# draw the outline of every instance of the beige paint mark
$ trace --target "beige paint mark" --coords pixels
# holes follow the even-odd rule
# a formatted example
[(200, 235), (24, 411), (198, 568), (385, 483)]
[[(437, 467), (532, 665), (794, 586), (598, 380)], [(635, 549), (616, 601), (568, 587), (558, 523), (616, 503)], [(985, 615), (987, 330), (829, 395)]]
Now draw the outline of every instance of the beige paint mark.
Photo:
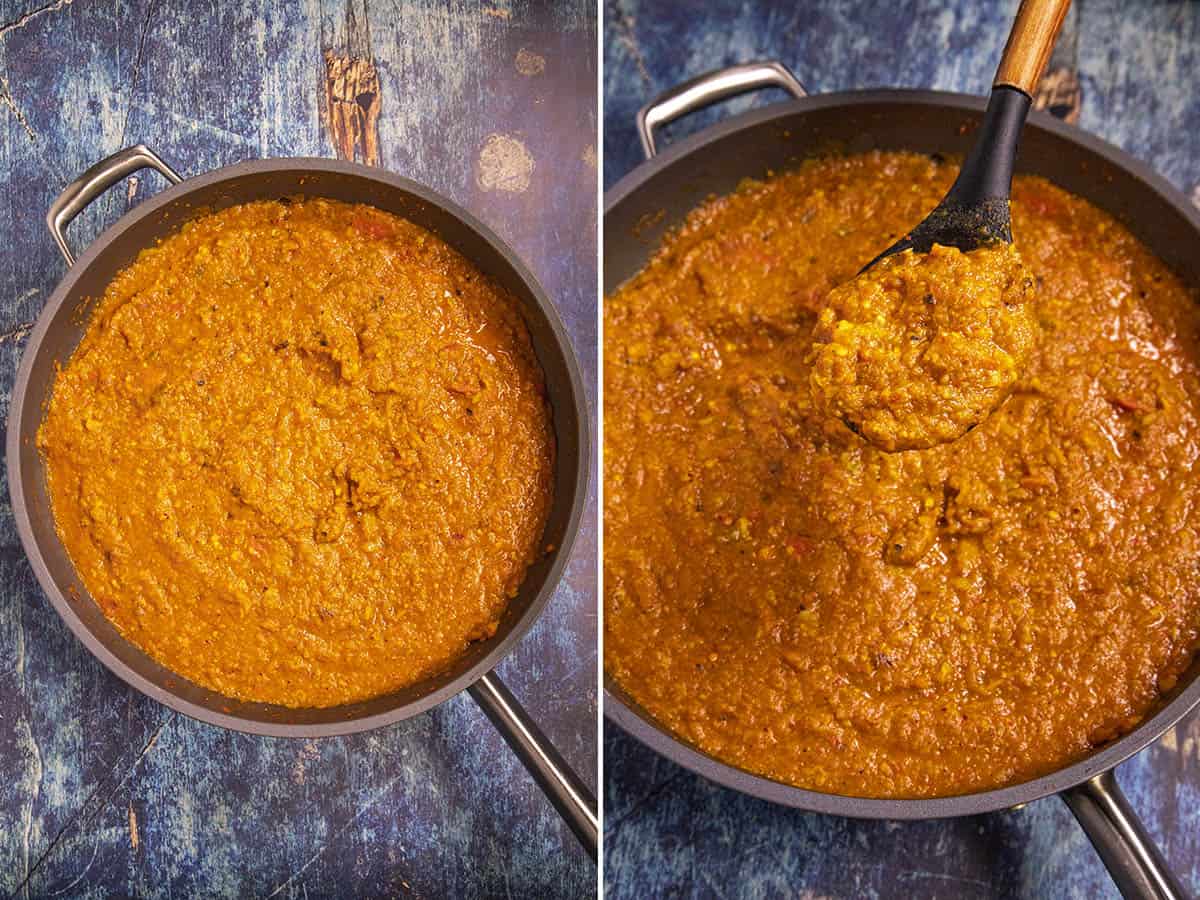
[(1182, 759), (1200, 762), (1200, 724), (1195, 720), (1176, 726), (1175, 731), (1182, 733), (1182, 741), (1180, 745), (1180, 754)]
[(376, 166), (380, 163), (378, 125), (381, 102), (379, 77), (375, 65), (370, 59), (340, 55), (327, 50), (325, 54), (325, 123), (335, 150), (339, 158)]
[(1191, 195), (1191, 200), (1196, 206), (1200, 207), (1200, 184), (1197, 184), (1193, 189)]
[(1176, 729), (1170, 729), (1164, 734), (1160, 740), (1161, 746), (1173, 753), (1178, 753), (1179, 747)]
[(127, 206), (132, 205), (134, 199), (135, 199), (140, 182), (138, 176), (132, 175), (127, 180), (127, 190), (126, 194)]
[(130, 799), (128, 806), (129, 839), (132, 850), (137, 851), (139, 844), (139, 838), (138, 819), (131, 800)]
[(521, 48), (515, 56), (515, 67), (520, 74), (526, 76), (534, 76), (542, 74), (545, 69), (546, 62), (544, 57), (525, 48)]
[(32, 330), (34, 322), (24, 322), (0, 332), (0, 345), (8, 343), (18, 343), (25, 339)]
[(511, 135), (491, 134), (487, 139), (479, 155), (477, 177), (479, 186), (486, 191), (497, 191), (520, 194), (529, 188), (535, 166), (535, 161), (523, 143)]
[(309, 740), (304, 743), (299, 752), (292, 770), (292, 782), (297, 785), (303, 785), (306, 780), (306, 771), (308, 763), (319, 758), (319, 751), (314, 741)]
[(598, 162), (596, 151), (594, 146), (589, 144), (584, 150), (581, 156), (581, 160), (590, 170), (596, 171)]
[(511, 19), (511, 12), (509, 9), (492, 6), (482, 8), (484, 15), (494, 18), (508, 21), (507, 20)]
[(1049, 70), (1042, 78), (1035, 93), (1034, 108), (1047, 110), (1053, 115), (1073, 125), (1078, 123), (1082, 101), (1082, 90), (1077, 74), (1072, 68), (1060, 67)]

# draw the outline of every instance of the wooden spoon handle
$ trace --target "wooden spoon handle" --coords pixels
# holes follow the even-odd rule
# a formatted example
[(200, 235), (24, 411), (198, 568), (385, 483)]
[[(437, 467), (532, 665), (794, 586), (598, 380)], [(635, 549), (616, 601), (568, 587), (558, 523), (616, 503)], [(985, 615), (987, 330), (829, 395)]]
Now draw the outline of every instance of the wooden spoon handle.
[(992, 86), (1012, 86), (1032, 97), (1049, 58), (1057, 36), (1070, 4), (1070, 0), (1022, 0)]

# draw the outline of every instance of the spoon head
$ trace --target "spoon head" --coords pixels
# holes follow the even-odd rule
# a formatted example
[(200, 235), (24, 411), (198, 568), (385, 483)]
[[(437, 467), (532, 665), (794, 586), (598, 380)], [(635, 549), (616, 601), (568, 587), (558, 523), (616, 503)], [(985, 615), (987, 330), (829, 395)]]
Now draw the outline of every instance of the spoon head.
[(956, 248), (964, 252), (999, 243), (1012, 243), (1010, 210), (1008, 198), (985, 198), (966, 203), (947, 197), (918, 225), (906, 235), (867, 264), (860, 272), (865, 272), (886, 257), (911, 249), (918, 253), (928, 253), (935, 244)]

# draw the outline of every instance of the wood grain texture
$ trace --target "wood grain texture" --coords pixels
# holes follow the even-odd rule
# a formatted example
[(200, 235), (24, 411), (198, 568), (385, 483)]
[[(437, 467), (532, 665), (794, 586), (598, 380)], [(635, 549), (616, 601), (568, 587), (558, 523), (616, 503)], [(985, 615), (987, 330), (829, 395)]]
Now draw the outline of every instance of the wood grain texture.
[[(1015, 811), (959, 820), (913, 823), (860, 822), (785, 809), (720, 788), (655, 755), (613, 726), (605, 725), (606, 891), (610, 898), (704, 897), (899, 898), (1116, 898), (1112, 883), (1065, 805), (1052, 797)], [(719, 0), (684, 10), (661, 0), (606, 0), (604, 8), (604, 182), (608, 187), (642, 160), (633, 115), (648, 98), (707, 70), (752, 59), (779, 58), (814, 92), (885, 86), (925, 87), (986, 94), (1017, 3), (959, 0), (937, 4), (908, 0), (879, 4), (851, 1), (778, 3)], [(1046, 98), (1049, 109), (1147, 161), (1200, 204), (1200, 98), (1194, 73), (1200, 70), (1200, 4), (1075, 0), (1050, 64), (1074, 82), (1062, 103)], [(1191, 717), (1152, 747), (1118, 769), (1118, 780), (1186, 886), (1200, 892), (1200, 716)], [(723, 104), (663, 129), (662, 145), (727, 115), (777, 100), (781, 95), (768, 92)]]
[(1070, 0), (1023, 0), (1019, 7), (1006, 45), (1003, 51), (994, 84), (1013, 86), (1032, 96), (1036, 89), (1052, 53), (1061, 26), (1069, 8)]
[[(41, 219), (54, 194), (88, 165), (125, 145), (144, 140), (185, 175), (259, 156), (338, 155), (329, 127), (326, 55), (369, 62), (375, 73), (334, 91), (334, 102), (350, 104), (343, 152), (421, 181), (477, 213), (516, 249), (557, 304), (579, 353), (591, 396), (595, 388), (595, 6), (588, 0), (548, 4), (357, 0), (196, 0), (0, 0), (0, 228), (8, 243), (0, 258), (0, 402), (5, 409), (27, 330), (64, 269)], [(37, 588), (16, 537), (5, 490), (0, 506), (0, 875), (0, 894), (27, 897), (585, 896), (595, 889), (595, 868), (482, 714), (465, 695), (393, 728), (345, 739), (290, 741), (238, 735), (181, 718), (127, 688), (99, 665), (67, 631)], [(566, 577), (543, 617), (498, 671), (573, 765), (593, 784), (596, 765), (594, 499)], [(163, 186), (157, 175), (144, 174), (109, 192), (72, 225), (70, 241), (82, 248), (104, 227)], [(521, 190), (495, 190), (479, 180), (482, 150), (496, 134), (522, 146), (533, 164)], [(543, 60), (539, 71), (528, 72), (530, 55)]]

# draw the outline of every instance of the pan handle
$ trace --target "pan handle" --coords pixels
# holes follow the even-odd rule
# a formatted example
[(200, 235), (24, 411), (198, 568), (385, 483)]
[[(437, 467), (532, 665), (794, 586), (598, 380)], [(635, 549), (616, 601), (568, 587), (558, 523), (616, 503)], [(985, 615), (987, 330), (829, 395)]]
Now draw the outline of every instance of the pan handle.
[(595, 861), (598, 853), (598, 819), (596, 799), (583, 782), (573, 771), (493, 671), (484, 675), (468, 689), (472, 696), (507, 742)]
[(179, 184), (183, 179), (147, 146), (140, 144), (122, 150), (98, 162), (67, 186), (53, 202), (46, 216), (46, 223), (68, 265), (74, 265), (74, 256), (67, 243), (65, 233), (67, 227), (87, 206), (108, 189), (127, 175), (144, 168), (153, 168), (173, 184)]
[(1112, 770), (1108, 770), (1061, 795), (1085, 831), (1122, 894), (1128, 900), (1185, 900), (1190, 896), (1171, 871), (1122, 793)]
[(637, 115), (636, 123), (645, 157), (650, 158), (657, 154), (653, 130), (678, 118), (723, 99), (766, 87), (781, 87), (797, 99), (807, 96), (805, 88), (783, 64), (777, 61), (760, 61), (736, 65), (706, 73), (668, 90), (641, 108)]

